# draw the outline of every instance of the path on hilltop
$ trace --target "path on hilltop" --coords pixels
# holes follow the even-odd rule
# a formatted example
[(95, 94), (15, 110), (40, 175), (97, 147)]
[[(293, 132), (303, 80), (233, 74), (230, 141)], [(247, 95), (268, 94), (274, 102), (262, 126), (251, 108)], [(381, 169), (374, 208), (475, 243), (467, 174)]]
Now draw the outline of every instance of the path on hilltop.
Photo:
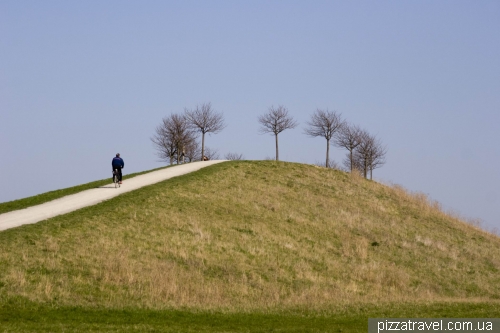
[(113, 184), (106, 185), (101, 187), (84, 191), (70, 195), (42, 204), (23, 209), (2, 214), (0, 214), (0, 231), (12, 228), (26, 224), (32, 224), (56, 216), (68, 213), (84, 207), (94, 205), (124, 193), (174, 177), (190, 173), (211, 165), (223, 162), (225, 160), (214, 160), (216, 161), (195, 162), (155, 171), (128, 179), (124, 183), (120, 188), (115, 188)]

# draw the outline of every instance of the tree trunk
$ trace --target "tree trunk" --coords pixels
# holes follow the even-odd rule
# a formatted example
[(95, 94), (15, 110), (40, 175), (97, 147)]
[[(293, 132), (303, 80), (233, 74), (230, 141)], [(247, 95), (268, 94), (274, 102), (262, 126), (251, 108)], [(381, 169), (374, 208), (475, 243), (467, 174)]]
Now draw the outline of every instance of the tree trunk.
[(326, 168), (329, 168), (329, 141), (331, 140), (327, 139), (327, 143), (326, 158), (326, 164), (325, 162)]
[(350, 153), (350, 171), (352, 174), (353, 170), (353, 151), (351, 148)]
[(204, 137), (205, 133), (202, 132), (202, 144), (201, 157), (201, 161), (205, 160), (204, 159)]
[(276, 161), (279, 161), (278, 145), (278, 136), (276, 133), (275, 137), (276, 143)]
[(370, 168), (370, 180), (372, 180), (372, 176), (373, 168)]

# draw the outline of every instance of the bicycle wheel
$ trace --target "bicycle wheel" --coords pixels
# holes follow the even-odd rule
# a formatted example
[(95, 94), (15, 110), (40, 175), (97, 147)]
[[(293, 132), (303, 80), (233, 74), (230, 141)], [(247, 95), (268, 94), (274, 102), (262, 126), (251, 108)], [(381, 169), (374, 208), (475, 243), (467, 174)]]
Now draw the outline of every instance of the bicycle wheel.
[(118, 175), (117, 176), (116, 170), (113, 176), (113, 180), (115, 187), (115, 188), (119, 187)]

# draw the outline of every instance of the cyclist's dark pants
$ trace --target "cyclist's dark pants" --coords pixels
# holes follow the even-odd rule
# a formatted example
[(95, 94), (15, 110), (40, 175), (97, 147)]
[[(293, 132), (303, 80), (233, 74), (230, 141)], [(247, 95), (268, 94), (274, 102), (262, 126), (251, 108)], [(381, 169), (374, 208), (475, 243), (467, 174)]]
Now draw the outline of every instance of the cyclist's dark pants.
[(114, 167), (113, 171), (113, 173), (115, 169), (116, 171), (117, 169), (118, 181), (122, 181), (122, 171), (121, 167)]

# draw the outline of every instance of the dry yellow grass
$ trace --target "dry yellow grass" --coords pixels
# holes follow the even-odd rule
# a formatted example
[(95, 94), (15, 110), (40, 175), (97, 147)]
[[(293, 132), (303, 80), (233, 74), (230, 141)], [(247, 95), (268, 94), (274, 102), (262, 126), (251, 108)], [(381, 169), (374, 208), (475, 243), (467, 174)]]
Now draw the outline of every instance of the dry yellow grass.
[(356, 302), (402, 302), (475, 299), (490, 300), (500, 299), (500, 238), (441, 212), (439, 205), (418, 194), (412, 194), (399, 187), (389, 187), (338, 171), (305, 165), (267, 161), (263, 162), (234, 162), (221, 164), (124, 195), (97, 206), (91, 207), (35, 225), (26, 226), (0, 233), (0, 296), (4, 299), (20, 296), (39, 302), (55, 302), (59, 304), (114, 307), (182, 308), (245, 310), (269, 308), (323, 308)]

